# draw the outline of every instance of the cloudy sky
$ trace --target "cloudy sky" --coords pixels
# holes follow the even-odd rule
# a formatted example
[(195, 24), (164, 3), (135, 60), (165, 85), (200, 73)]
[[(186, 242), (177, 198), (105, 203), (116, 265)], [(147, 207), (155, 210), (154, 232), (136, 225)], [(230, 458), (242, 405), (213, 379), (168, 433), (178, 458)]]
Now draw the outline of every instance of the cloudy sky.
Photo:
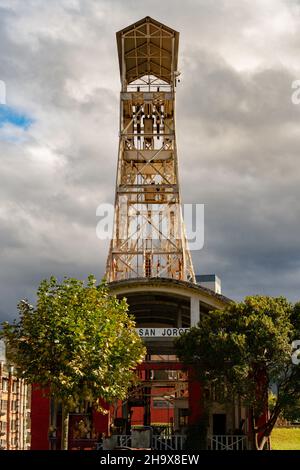
[(16, 302), (23, 297), (32, 298), (39, 281), (52, 274), (84, 277), (93, 272), (99, 279), (103, 274), (109, 244), (96, 238), (96, 207), (103, 202), (113, 203), (118, 140), (118, 100), (120, 87), (115, 32), (147, 15), (180, 31), (179, 69), (182, 75), (177, 91), (177, 127), (182, 193), (184, 202), (205, 203), (205, 244), (202, 250), (192, 253), (196, 273), (216, 273), (221, 277), (224, 294), (236, 299), (252, 294), (284, 295), (293, 301), (300, 298), (300, 106), (292, 103), (292, 82), (300, 77), (300, 3), (296, 0), (138, 0), (0, 0), (0, 79), (6, 83), (6, 106), (0, 106), (0, 320), (16, 317)]

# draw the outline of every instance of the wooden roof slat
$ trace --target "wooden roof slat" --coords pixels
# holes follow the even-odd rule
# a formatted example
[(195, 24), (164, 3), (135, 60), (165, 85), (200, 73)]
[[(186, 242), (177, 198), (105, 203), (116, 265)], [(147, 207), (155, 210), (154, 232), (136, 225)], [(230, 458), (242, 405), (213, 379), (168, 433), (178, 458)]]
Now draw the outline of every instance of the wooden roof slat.
[[(179, 33), (171, 28), (157, 21), (150, 17), (146, 17), (116, 33), (119, 59), (120, 73), (122, 78), (123, 66), (125, 69), (125, 77), (128, 84), (146, 74), (153, 75), (169, 83), (173, 81), (172, 72), (177, 70), (178, 54)], [(157, 53), (157, 65), (153, 57), (155, 58)], [(134, 76), (131, 72), (135, 70)], [(124, 44), (124, 51), (121, 50)], [(174, 39), (174, 49), (173, 46), (173, 37)]]

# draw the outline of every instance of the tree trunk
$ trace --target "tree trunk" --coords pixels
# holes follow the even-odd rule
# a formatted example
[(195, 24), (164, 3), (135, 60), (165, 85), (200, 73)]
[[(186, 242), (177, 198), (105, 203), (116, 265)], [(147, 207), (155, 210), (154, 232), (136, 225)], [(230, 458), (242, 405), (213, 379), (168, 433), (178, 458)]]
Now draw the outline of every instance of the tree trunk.
[(257, 436), (255, 428), (255, 422), (254, 413), (252, 409), (251, 409), (249, 418), (250, 420), (250, 435), (251, 449), (253, 450), (257, 450)]
[[(51, 415), (49, 431), (49, 446), (50, 450), (56, 450), (57, 448), (57, 440), (56, 442), (57, 434), (57, 408), (58, 408), (57, 404), (57, 400), (54, 398), (52, 398), (51, 409)], [(50, 437), (51, 438), (53, 439), (51, 441)]]
[(61, 434), (61, 450), (68, 450), (68, 446), (69, 426), (69, 413), (64, 404), (62, 404), (62, 415)]

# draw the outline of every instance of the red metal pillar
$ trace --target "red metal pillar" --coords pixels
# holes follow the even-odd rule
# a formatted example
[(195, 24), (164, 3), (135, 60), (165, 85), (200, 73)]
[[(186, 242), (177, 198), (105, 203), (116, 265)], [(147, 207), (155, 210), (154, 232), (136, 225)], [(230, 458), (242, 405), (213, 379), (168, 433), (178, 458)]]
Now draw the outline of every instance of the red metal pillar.
[(194, 370), (191, 366), (189, 369), (189, 425), (195, 425), (199, 424), (203, 416), (203, 404), (202, 387), (201, 383), (197, 378)]

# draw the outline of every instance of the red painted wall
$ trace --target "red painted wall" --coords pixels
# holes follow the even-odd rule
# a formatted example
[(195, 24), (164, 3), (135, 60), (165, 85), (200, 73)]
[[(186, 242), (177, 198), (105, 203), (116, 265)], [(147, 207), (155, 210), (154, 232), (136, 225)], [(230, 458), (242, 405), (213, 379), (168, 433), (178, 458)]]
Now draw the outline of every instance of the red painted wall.
[[(31, 447), (34, 450), (49, 450), (49, 445), (48, 437), (50, 413), (50, 400), (44, 396), (41, 390), (33, 389), (32, 396), (31, 427), (32, 428)], [(189, 417), (189, 424), (197, 424), (201, 418), (203, 411), (201, 403), (201, 384), (193, 376), (191, 368), (189, 371), (189, 406), (190, 410)], [(173, 420), (174, 416), (174, 409), (154, 408), (152, 404), (151, 409), (151, 423), (167, 423)], [(148, 369), (155, 370), (181, 370), (184, 366), (178, 362), (176, 363), (153, 363), (149, 364), (145, 363), (140, 365), (138, 369), (141, 373), (141, 377), (143, 380), (143, 371)], [(105, 415), (93, 410), (93, 426), (98, 436), (102, 433), (108, 434), (109, 414)], [(143, 417), (144, 411), (143, 407), (133, 407), (132, 424), (143, 424)], [(122, 417), (122, 407), (118, 406), (117, 416)], [(104, 403), (101, 405), (105, 407)]]
[[(171, 408), (155, 408), (151, 405), (151, 424), (160, 423), (158, 424), (163, 424), (163, 423), (167, 424), (174, 419), (174, 410)], [(143, 425), (144, 412), (144, 408), (142, 407), (133, 407), (132, 410), (133, 411), (131, 421), (132, 425)]]
[[(31, 401), (31, 450), (50, 450), (48, 437), (50, 417), (50, 398), (43, 396), (43, 391), (33, 387)], [(92, 416), (93, 425), (98, 437), (103, 433), (107, 434), (108, 430), (109, 414), (104, 415), (101, 413), (94, 410), (93, 409)], [(56, 444), (58, 450), (60, 447), (60, 420), (58, 416), (57, 429), (57, 440)], [(102, 402), (101, 405), (108, 410), (109, 406)], [(70, 430), (70, 441), (72, 441), (72, 430)]]
[(50, 406), (50, 401), (48, 397), (43, 396), (43, 391), (33, 387), (32, 391), (31, 402), (31, 450), (49, 450), (48, 431), (49, 433)]

